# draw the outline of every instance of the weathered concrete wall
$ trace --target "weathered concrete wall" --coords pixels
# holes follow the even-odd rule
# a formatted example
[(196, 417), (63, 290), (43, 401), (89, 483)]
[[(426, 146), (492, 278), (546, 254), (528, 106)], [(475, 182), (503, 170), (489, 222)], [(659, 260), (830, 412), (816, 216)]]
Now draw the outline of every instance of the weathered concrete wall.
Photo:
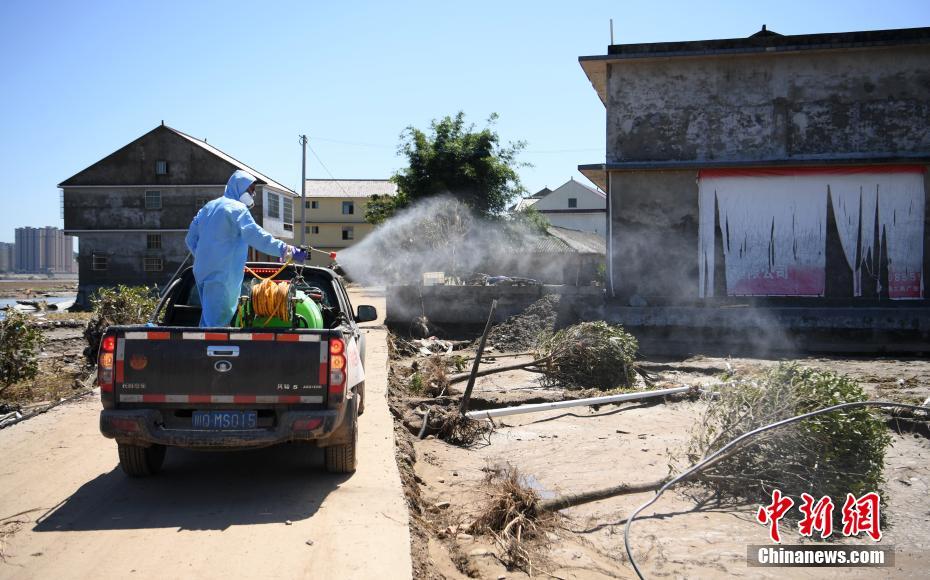
[[(610, 174), (610, 188), (612, 215), (612, 260), (614, 294), (620, 304), (642, 304), (633, 297), (645, 299), (650, 304), (686, 304), (697, 300), (699, 287), (698, 258), (698, 191), (696, 170), (674, 171), (617, 171)], [(836, 227), (832, 220), (828, 224), (827, 238), (826, 293), (821, 302), (832, 299), (853, 299), (850, 280), (852, 275), (836, 236)], [(925, 209), (923, 249), (925, 277), (930, 271), (930, 203)], [(725, 296), (724, 262), (722, 254), (717, 257), (716, 281), (717, 296)], [(808, 306), (814, 298), (795, 298), (791, 303)], [(930, 178), (924, 178), (925, 199), (930, 199)], [(865, 294), (863, 298), (874, 299), (873, 295)]]
[(540, 212), (549, 222), (553, 226), (583, 231), (597, 233), (606, 238), (606, 211), (594, 213), (577, 212), (579, 213), (558, 213)]
[(698, 353), (728, 355), (788, 355), (806, 352), (842, 353), (930, 353), (930, 308), (913, 306), (824, 308), (820, 307), (767, 307), (745, 308), (689, 307), (619, 307), (609, 304), (603, 311), (603, 319), (622, 325), (639, 339), (642, 353), (649, 355), (685, 356)]
[(697, 171), (665, 171), (615, 172), (610, 175), (610, 186), (613, 242), (611, 255), (615, 296), (625, 301), (636, 295), (650, 300), (661, 297), (676, 301), (696, 299), (698, 294), (698, 204)]
[[(87, 301), (99, 287), (121, 284), (130, 285), (162, 286), (166, 284), (188, 254), (184, 239), (186, 234), (182, 232), (153, 232), (141, 231), (137, 233), (108, 233), (104, 232), (81, 234), (79, 244), (79, 274), (78, 305), (87, 306)], [(160, 272), (144, 272), (144, 257), (161, 257), (163, 265)], [(161, 233), (161, 250), (147, 250), (147, 237), (148, 233)], [(107, 257), (107, 269), (102, 271), (92, 269), (94, 254)]]
[(927, 154), (930, 145), (930, 44), (872, 49), (836, 50), (670, 59), (633, 59), (610, 63), (608, 70), (607, 134), (607, 161), (735, 161), (780, 160), (802, 157), (832, 158), (877, 155)]
[[(128, 187), (63, 188), (66, 230), (101, 229), (171, 229), (188, 228), (193, 218), (202, 206), (200, 202), (218, 197), (224, 192), (223, 186), (205, 187), (176, 187), (159, 189), (155, 187)], [(145, 191), (159, 191), (161, 196), (161, 209), (145, 209)], [(257, 205), (252, 214), (261, 224), (261, 214)]]
[(500, 322), (522, 311), (545, 295), (552, 294), (561, 294), (560, 306), (566, 319), (575, 320), (587, 317), (584, 313), (591, 309), (599, 309), (603, 303), (604, 289), (600, 287), (546, 286), (519, 287), (499, 286), (404, 286), (388, 287), (386, 291), (386, 321), (391, 324), (403, 325), (408, 324), (423, 314), (433, 323), (441, 325), (482, 325), (486, 322), (492, 301), (497, 298), (498, 304), (495, 314), (495, 322)]
[(622, 325), (640, 340), (641, 352), (646, 355), (687, 355), (697, 353), (772, 355), (811, 352), (930, 353), (930, 308), (898, 304), (890, 307), (803, 308), (795, 307), (722, 308), (714, 307), (620, 307), (605, 298), (602, 288), (564, 286), (510, 287), (438, 286), (428, 287), (405, 286), (386, 288), (386, 322), (398, 331), (405, 332), (416, 318), (424, 314), (439, 331), (467, 327), (477, 331), (485, 324), (493, 298), (499, 301), (493, 322), (502, 322), (547, 294), (561, 294), (555, 322), (560, 327), (586, 320), (604, 320)]

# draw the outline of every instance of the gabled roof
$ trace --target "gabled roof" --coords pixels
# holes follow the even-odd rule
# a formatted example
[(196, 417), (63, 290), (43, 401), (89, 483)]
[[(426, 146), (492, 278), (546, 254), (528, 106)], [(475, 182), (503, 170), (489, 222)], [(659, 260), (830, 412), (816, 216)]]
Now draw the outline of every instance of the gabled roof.
[(519, 212), (533, 206), (537, 202), (539, 201), (539, 198), (531, 197), (521, 198), (514, 204), (509, 208), (509, 211), (514, 211)]
[(397, 193), (397, 185), (386, 179), (353, 179), (343, 180), (321, 179), (309, 179), (305, 181), (304, 191), (306, 197), (353, 198), (366, 198), (375, 195), (385, 195), (392, 196)]
[(553, 226), (549, 226), (547, 230), (550, 235), (559, 239), (575, 251), (581, 253), (592, 253), (606, 255), (606, 240), (602, 235), (595, 233)]
[(282, 191), (296, 195), (294, 191), (206, 142), (166, 125), (162, 124), (143, 135), (91, 165), (58, 184), (58, 187), (63, 187), (77, 185), (82, 185), (79, 178), (88, 171), (105, 163), (126, 149), (159, 131), (164, 131), (176, 136), (202, 149), (212, 155), (239, 169), (246, 171), (255, 176), (260, 184), (266, 184)]
[(551, 193), (552, 190), (547, 187), (544, 187), (544, 188), (537, 192), (531, 196), (529, 197), (532, 199), (540, 199)]
[(266, 184), (276, 188), (296, 195), (296, 192), (279, 183), (262, 173), (236, 159), (203, 140), (198, 139), (172, 127), (164, 125), (164, 128), (171, 131), (215, 155), (236, 166), (237, 168), (248, 172)]
[(567, 186), (575, 185), (582, 188), (595, 194), (603, 199), (606, 199), (606, 194), (602, 191), (588, 186), (582, 183), (571, 178), (569, 181), (563, 184), (554, 190), (552, 191), (557, 191)]

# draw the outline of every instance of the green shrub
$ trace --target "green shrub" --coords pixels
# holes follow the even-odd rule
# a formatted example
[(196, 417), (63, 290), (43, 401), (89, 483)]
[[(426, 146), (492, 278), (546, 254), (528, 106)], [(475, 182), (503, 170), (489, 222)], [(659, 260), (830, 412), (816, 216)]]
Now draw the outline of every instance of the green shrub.
[(107, 328), (111, 325), (122, 325), (143, 324), (149, 321), (158, 303), (158, 296), (155, 288), (144, 286), (132, 286), (120, 285), (114, 288), (100, 288), (91, 300), (93, 311), (92, 317), (87, 326), (84, 335), (88, 345), (84, 351), (85, 357), (90, 364), (95, 364), (100, 342)]
[(418, 371), (413, 373), (410, 377), (409, 384), (409, 389), (412, 393), (417, 394), (423, 393), (424, 385), (422, 374)]
[(6, 311), (6, 317), (0, 321), (0, 394), (17, 382), (34, 379), (38, 371), (38, 355), (45, 341), (42, 330), (37, 326), (34, 319), (30, 316), (12, 309)]
[[(822, 415), (766, 433), (734, 455), (703, 472), (698, 478), (724, 498), (764, 502), (770, 500), (772, 490), (776, 488), (799, 501), (800, 493), (808, 493), (816, 498), (826, 495), (842, 505), (847, 493), (858, 495), (879, 490), (883, 480), (884, 453), (891, 440), (883, 421), (867, 408), (856, 408)], [(741, 376), (719, 388), (719, 397), (709, 402), (703, 417), (696, 423), (688, 452), (688, 461), (694, 463), (746, 432), (777, 421), (837, 404), (867, 400), (865, 393), (855, 381), (835, 373), (782, 363), (754, 380)], [(836, 509), (833, 516), (840, 517), (840, 510)]]
[(539, 358), (544, 358), (548, 361), (544, 367), (545, 381), (565, 387), (594, 388), (608, 390), (621, 386), (632, 386), (636, 375), (635, 361), (638, 349), (638, 340), (619, 326), (600, 321), (575, 324), (541, 339)]

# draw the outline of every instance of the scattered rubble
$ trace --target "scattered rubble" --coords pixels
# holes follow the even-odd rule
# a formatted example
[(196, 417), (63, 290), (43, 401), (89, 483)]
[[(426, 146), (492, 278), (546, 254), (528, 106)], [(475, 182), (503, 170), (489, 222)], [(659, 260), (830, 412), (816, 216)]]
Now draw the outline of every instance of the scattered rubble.
[(560, 295), (546, 295), (531, 305), (521, 313), (511, 317), (491, 329), (488, 339), (489, 343), (499, 350), (507, 352), (513, 352), (530, 350), (536, 348), (541, 338), (545, 335), (552, 333), (555, 329), (557, 318), (557, 310), (560, 299)]
[[(634, 361), (633, 368), (648, 372), (656, 389), (694, 385), (674, 398), (615, 402), (497, 418), (481, 422), (494, 429), (475, 437), (479, 445), (452, 445), (439, 431), (447, 421), (454, 427), (460, 417), (458, 392), (447, 389), (411, 391), (408, 377), (417, 370), (425, 381), (425, 364), (444, 364), (445, 379), (457, 378), (454, 359), (472, 360), (475, 352), (450, 351), (440, 340), (410, 341), (392, 338), (392, 385), (389, 396), (398, 429), (398, 444), (409, 450), (397, 455), (411, 507), (414, 565), (423, 577), (456, 577), (460, 574), (483, 578), (541, 576), (564, 577), (623, 577), (629, 574), (628, 564), (621, 557), (623, 519), (669, 478), (669, 452), (684, 454), (688, 450), (692, 426), (701, 424), (713, 397), (693, 394), (701, 389), (719, 398), (720, 386), (738, 375), (755, 374), (774, 368), (778, 361), (697, 357), (682, 361)], [(753, 520), (758, 506), (745, 499), (734, 501), (708, 500), (694, 485), (675, 488), (664, 497), (655, 517), (639, 522), (634, 544), (654, 576), (723, 577), (740, 571), (748, 538), (764, 543), (768, 531)], [(890, 519), (885, 533), (913, 559), (907, 570), (917, 570), (927, 562), (916, 543), (930, 531), (928, 520), (908, 516), (921, 510), (930, 481), (930, 468), (918, 458), (930, 453), (930, 443), (922, 435), (892, 435), (895, 442), (885, 459), (883, 496)], [(479, 377), (472, 398), (474, 416), (491, 409), (601, 395), (599, 391), (570, 389), (569, 381), (540, 381), (543, 375), (519, 367)], [(836, 358), (804, 361), (811, 366), (856, 374), (871, 394), (918, 404), (930, 397), (930, 364), (925, 361), (855, 360)], [(511, 318), (491, 330), (489, 342), (508, 354), (485, 353), (481, 371), (503, 368), (485, 364), (521, 349), (505, 366), (518, 367), (539, 359), (525, 350), (544, 346), (537, 341), (541, 328), (553, 337), (558, 303), (544, 298), (527, 312)], [(696, 527), (714, 534), (714, 542), (693, 538)], [(415, 439), (425, 421), (424, 439)]]

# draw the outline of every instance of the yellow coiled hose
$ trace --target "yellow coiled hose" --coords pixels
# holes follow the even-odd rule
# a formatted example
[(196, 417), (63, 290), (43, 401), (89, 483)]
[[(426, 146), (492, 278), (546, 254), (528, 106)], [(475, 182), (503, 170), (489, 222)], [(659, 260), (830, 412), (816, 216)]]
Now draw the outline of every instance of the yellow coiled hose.
[(289, 299), (290, 282), (277, 283), (270, 279), (266, 279), (251, 288), (251, 300), (253, 311), (256, 316), (263, 318), (278, 318), (289, 323)]
[(274, 316), (285, 322), (290, 322), (290, 310), (289, 306), (290, 282), (286, 281), (277, 284), (273, 279), (291, 263), (290, 258), (276, 272), (264, 279), (248, 267), (245, 269), (262, 282), (251, 287), (251, 304), (254, 315), (265, 319), (265, 325)]

